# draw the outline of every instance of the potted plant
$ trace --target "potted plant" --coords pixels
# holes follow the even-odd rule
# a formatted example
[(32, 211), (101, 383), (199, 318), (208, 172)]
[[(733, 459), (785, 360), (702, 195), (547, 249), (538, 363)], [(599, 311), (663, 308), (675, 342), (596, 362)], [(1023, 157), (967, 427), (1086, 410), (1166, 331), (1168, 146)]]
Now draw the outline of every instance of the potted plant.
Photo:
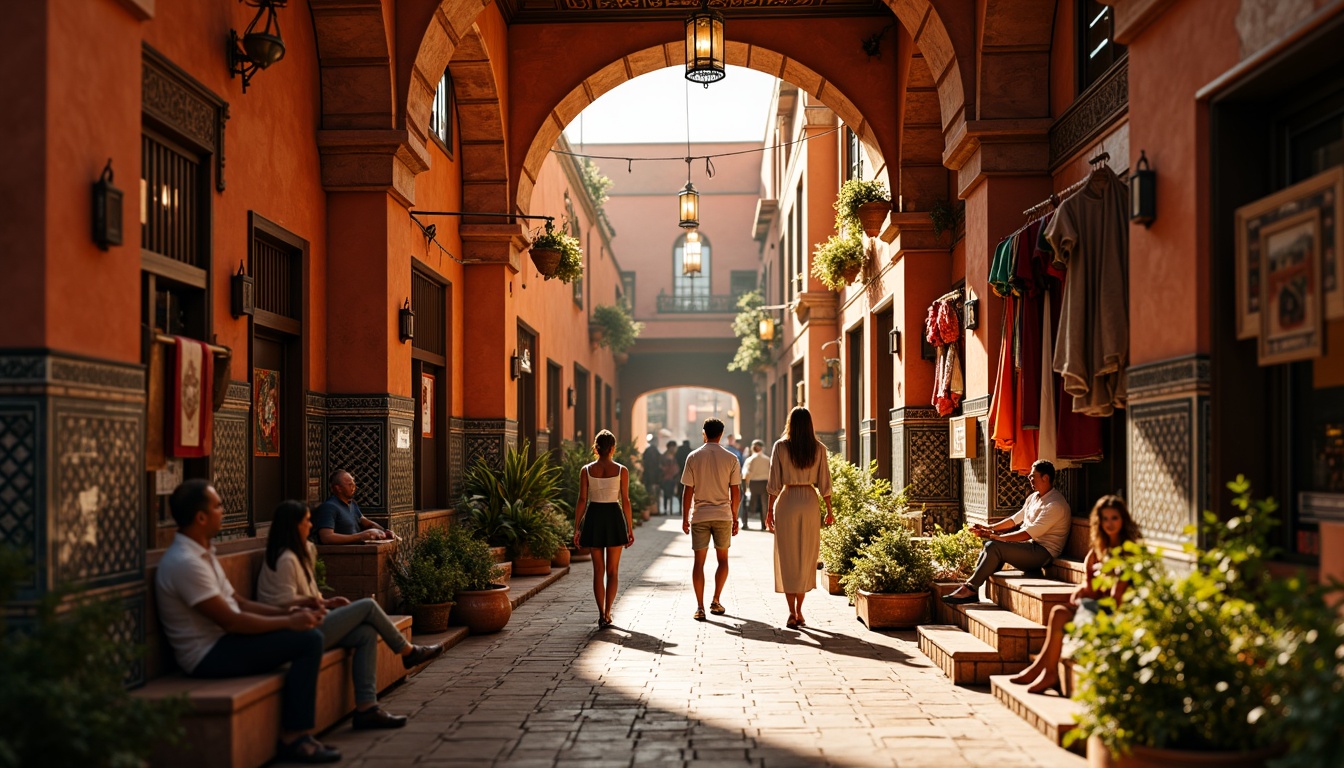
[(821, 532), (821, 557), (824, 568), (822, 575), (827, 591), (834, 595), (845, 594), (839, 579), (849, 572), (851, 563), (861, 548), (888, 527), (909, 524), (905, 517), (920, 514), (910, 512), (905, 494), (893, 492), (890, 482), (879, 476), (875, 460), (863, 469), (834, 452), (828, 458), (832, 482), (832, 508), (837, 523)]
[(406, 607), (413, 617), (413, 625), (418, 632), (432, 634), (443, 632), (447, 629), (453, 597), (463, 584), (462, 569), (450, 552), (449, 535), (442, 529), (436, 528), (418, 537), (410, 556), (404, 563), (393, 558), (393, 577)]
[(818, 245), (813, 255), (811, 273), (831, 290), (840, 291), (857, 277), (865, 261), (864, 245), (861, 237), (855, 232), (830, 236), (825, 243)]
[(614, 305), (598, 305), (593, 308), (589, 322), (590, 332), (601, 331), (594, 337), (594, 343), (610, 349), (617, 354), (624, 354), (635, 342), (644, 327), (642, 323), (635, 322), (626, 308), (620, 304)]
[(926, 620), (931, 599), (934, 571), (933, 561), (926, 546), (915, 540), (903, 524), (885, 530), (861, 549), (852, 564), (851, 571), (841, 579), (847, 594), (853, 599), (859, 619), (871, 629), (911, 628)]
[(857, 224), (870, 237), (874, 237), (881, 231), (881, 227), (891, 210), (891, 197), (884, 183), (878, 180), (849, 179), (845, 181), (838, 193), (834, 206), (837, 212), (837, 229), (842, 229), (842, 224)]
[(490, 552), (489, 546), (461, 526), (453, 526), (447, 532), (446, 550), (459, 568), (461, 581), (453, 598), (452, 621), (468, 627), (472, 634), (485, 634), (499, 631), (507, 624), (512, 612), (509, 586), (496, 583), (500, 575), (500, 570)]
[(579, 240), (561, 229), (555, 229), (552, 223), (548, 221), (543, 232), (535, 236), (531, 241), (530, 254), (534, 264), (545, 279), (555, 278), (569, 284), (583, 275), (583, 253)]
[(513, 574), (521, 576), (536, 576), (550, 574), (551, 560), (562, 542), (549, 518), (550, 507), (531, 507), (520, 501), (506, 503), (506, 512), (511, 518), (515, 537), (511, 547), (513, 562)]
[(571, 547), (575, 532), (572, 518), (553, 509), (547, 512), (549, 523), (555, 531), (559, 544), (551, 560), (551, 567), (564, 568), (569, 566), (571, 562)]
[(1102, 582), (1124, 579), (1129, 585), (1121, 601), (1102, 601), (1114, 612), (1072, 629), (1080, 644), (1074, 654), (1078, 686), (1074, 697), (1085, 707), (1070, 741), (1086, 737), (1092, 765), (1137, 766), (1217, 765), (1222, 766), (1264, 766), (1290, 745), (1293, 751), (1278, 765), (1339, 765), (1344, 757), (1344, 683), (1337, 666), (1344, 655), (1344, 624), (1327, 602), (1328, 590), (1299, 577), (1279, 578), (1268, 571), (1269, 536), (1278, 530), (1274, 500), (1252, 500), (1249, 483), (1240, 477), (1229, 485), (1238, 514), (1225, 521), (1206, 511), (1203, 531), (1209, 549), (1187, 546), (1195, 567), (1177, 575), (1166, 568), (1160, 555), (1129, 542), (1103, 566)]

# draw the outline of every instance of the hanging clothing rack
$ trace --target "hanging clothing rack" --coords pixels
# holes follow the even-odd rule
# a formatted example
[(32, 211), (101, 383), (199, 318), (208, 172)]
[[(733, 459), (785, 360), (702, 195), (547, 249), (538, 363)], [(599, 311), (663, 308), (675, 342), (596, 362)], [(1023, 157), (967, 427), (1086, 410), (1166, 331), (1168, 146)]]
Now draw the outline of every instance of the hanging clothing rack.
[[(217, 357), (232, 357), (232, 351), (230, 348), (208, 343), (205, 343), (209, 350)], [(156, 332), (155, 341), (160, 344), (171, 346), (176, 344), (176, 338), (172, 336)]]
[(1092, 178), (1098, 166), (1104, 166), (1108, 164), (1109, 158), (1109, 152), (1103, 152), (1088, 160), (1089, 165), (1093, 167), (1093, 172), (1086, 177), (1072, 184), (1059, 193), (1052, 193), (1044, 200), (1024, 210), (1023, 214), (1030, 219), (1036, 214), (1049, 207), (1057, 207), (1061, 201), (1086, 185)]
[(953, 300), (959, 300), (963, 298), (963, 289), (959, 287), (952, 290), (936, 299), (931, 303), (936, 303)]

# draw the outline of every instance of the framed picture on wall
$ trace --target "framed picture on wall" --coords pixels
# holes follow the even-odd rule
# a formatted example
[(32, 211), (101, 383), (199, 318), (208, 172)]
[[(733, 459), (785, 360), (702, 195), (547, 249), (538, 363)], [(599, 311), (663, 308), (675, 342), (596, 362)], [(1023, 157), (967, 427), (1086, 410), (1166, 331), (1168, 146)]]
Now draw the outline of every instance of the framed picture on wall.
[(1237, 337), (1243, 339), (1257, 337), (1261, 328), (1260, 312), (1261, 304), (1265, 229), (1310, 211), (1319, 212), (1320, 285), (1325, 319), (1344, 319), (1344, 227), (1340, 226), (1344, 211), (1344, 167), (1337, 167), (1260, 200), (1237, 209), (1235, 216)]
[(280, 413), (278, 378), (279, 372), (274, 370), (255, 368), (253, 373), (254, 421), (254, 456), (267, 457), (280, 455), (279, 433)]
[(1322, 237), (1320, 209), (1310, 209), (1293, 216), (1282, 218), (1260, 229), (1260, 243), (1259, 364), (1268, 365), (1317, 358), (1323, 351)]
[(422, 371), (420, 386), (420, 403), (421, 433), (422, 437), (434, 438), (434, 410), (435, 376), (429, 373)]

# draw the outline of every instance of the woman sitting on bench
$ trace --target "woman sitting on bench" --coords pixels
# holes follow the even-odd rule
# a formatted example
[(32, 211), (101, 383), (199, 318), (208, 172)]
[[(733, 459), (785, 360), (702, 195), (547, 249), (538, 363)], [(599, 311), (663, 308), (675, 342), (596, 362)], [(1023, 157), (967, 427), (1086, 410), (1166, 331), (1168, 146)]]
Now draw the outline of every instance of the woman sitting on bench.
[(351, 722), (355, 729), (398, 728), (405, 725), (408, 718), (387, 713), (378, 706), (376, 685), (378, 636), (382, 637), (392, 651), (402, 656), (403, 665), (409, 670), (442, 654), (443, 645), (416, 646), (407, 641), (374, 599), (365, 598), (352, 602), (343, 597), (323, 598), (318, 590), (314, 573), (315, 549), (308, 539), (312, 527), (311, 514), (307, 504), (290, 500), (281, 503), (275, 511), (267, 542), (266, 559), (258, 580), (258, 601), (280, 607), (308, 607), (329, 609), (317, 629), (323, 634), (325, 651), (337, 646), (355, 649), (352, 674), (356, 699), (356, 711)]
[(1084, 563), (1085, 582), (1078, 586), (1065, 605), (1056, 605), (1050, 613), (1044, 647), (1031, 665), (1009, 680), (1016, 685), (1029, 685), (1029, 693), (1040, 693), (1059, 688), (1059, 664), (1066, 625), (1071, 621), (1076, 624), (1090, 622), (1096, 614), (1111, 610), (1097, 601), (1108, 596), (1119, 602), (1128, 584), (1118, 579), (1108, 594), (1092, 588), (1093, 580), (1099, 575), (1112, 550), (1130, 541), (1140, 541), (1138, 529), (1122, 498), (1108, 494), (1097, 501), (1090, 514), (1090, 544)]

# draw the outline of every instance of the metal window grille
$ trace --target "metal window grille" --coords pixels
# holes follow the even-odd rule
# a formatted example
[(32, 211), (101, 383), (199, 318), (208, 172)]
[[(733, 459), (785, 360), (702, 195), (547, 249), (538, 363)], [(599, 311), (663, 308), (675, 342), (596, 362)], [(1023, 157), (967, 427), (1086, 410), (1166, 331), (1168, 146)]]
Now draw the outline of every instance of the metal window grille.
[(141, 209), (142, 245), (144, 249), (195, 267), (203, 267), (201, 240), (200, 159), (147, 135), (142, 135)]
[(446, 355), (446, 343), (445, 290), (443, 286), (418, 272), (412, 272), (412, 287), (411, 304), (416, 316), (415, 320), (416, 332), (412, 340), (413, 348), (436, 355)]

